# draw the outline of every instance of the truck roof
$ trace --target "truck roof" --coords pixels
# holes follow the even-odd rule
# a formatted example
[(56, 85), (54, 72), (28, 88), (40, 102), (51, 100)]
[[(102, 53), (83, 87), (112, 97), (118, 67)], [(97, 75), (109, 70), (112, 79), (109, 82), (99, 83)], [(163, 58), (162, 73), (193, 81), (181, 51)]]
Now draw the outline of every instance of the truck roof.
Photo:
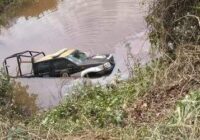
[(50, 60), (58, 58), (65, 58), (71, 54), (76, 50), (74, 49), (65, 49), (67, 48), (60, 50), (57, 52), (56, 53), (47, 55), (37, 60), (36, 59), (34, 63), (37, 63)]

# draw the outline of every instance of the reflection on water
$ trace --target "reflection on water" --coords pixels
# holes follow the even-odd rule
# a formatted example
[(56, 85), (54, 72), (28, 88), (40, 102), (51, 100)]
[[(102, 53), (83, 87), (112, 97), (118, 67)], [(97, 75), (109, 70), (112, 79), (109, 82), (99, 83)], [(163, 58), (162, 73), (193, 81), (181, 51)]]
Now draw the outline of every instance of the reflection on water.
[[(41, 10), (40, 6), (36, 9), (37, 5), (27, 7), (27, 11), (22, 9), (20, 12), (22, 16), (18, 18), (15, 24), (7, 30), (7, 29), (2, 31), (2, 35), (0, 37), (0, 41), (5, 45), (1, 46), (7, 49), (9, 53), (20, 51), (27, 49), (43, 51), (48, 52), (54, 52), (62, 48), (66, 47), (71, 48), (75, 47), (80, 49), (84, 51), (88, 51), (92, 53), (97, 53), (95, 52), (103, 53), (114, 52), (115, 45), (120, 42), (124, 40), (126, 37), (131, 36), (144, 31), (146, 28), (144, 18), (144, 14), (143, 10), (139, 4), (139, 0), (71, 0), (65, 0), (61, 1), (57, 1), (58, 3), (57, 8), (50, 9), (50, 10), (43, 12), (43, 17), (38, 18), (32, 15), (37, 15)], [(47, 5), (48, 8), (56, 7), (57, 6), (52, 4), (56, 4), (55, 0), (39, 0), (45, 5), (51, 3), (52, 7)], [(27, 21), (24, 16), (29, 17)]]
[(37, 95), (31, 94), (28, 93), (28, 87), (20, 85), (22, 84), (17, 82), (13, 81), (13, 85), (12, 89), (13, 87), (12, 96), (13, 94), (12, 101), (13, 106), (17, 111), (17, 112), (25, 116), (31, 116), (31, 115), (36, 113), (39, 109), (36, 103)]
[[(47, 12), (51, 12), (57, 9), (58, 0), (35, 0), (31, 1), (27, 1), (21, 5), (19, 8), (18, 6), (14, 8), (14, 7), (10, 9), (8, 7), (8, 10), (4, 13), (3, 13), (1, 21), (4, 27), (8, 28), (15, 24), (17, 19), (20, 17), (25, 17), (23, 18), (28, 19), (30, 17), (35, 17), (40, 18), (45, 15), (42, 13)], [(1, 24), (0, 26), (1, 27)], [(1, 32), (1, 29), (0, 30)]]
[[(141, 5), (140, 4), (140, 0), (39, 0), (39, 2), (32, 5), (28, 4), (17, 12), (18, 17), (10, 28), (3, 28), (0, 37), (0, 63), (7, 56), (20, 51), (29, 50), (43, 51), (47, 53), (51, 53), (63, 48), (76, 48), (91, 53), (89, 54), (113, 53), (116, 61), (116, 67), (119, 68), (122, 73), (127, 73), (126, 64), (126, 54), (127, 50), (124, 47), (128, 41), (132, 47), (132, 51), (135, 55), (139, 53), (145, 56), (149, 45), (147, 40), (146, 42), (146, 24), (144, 19), (146, 7)], [(33, 79), (22, 80), (23, 83), (29, 85), (31, 91), (38, 93), (41, 98), (41, 100), (50, 93), (49, 89), (44, 88), (45, 85), (52, 88), (56, 85), (53, 80)], [(57, 94), (55, 88), (51, 90), (53, 94)]]
[(37, 0), (36, 2), (26, 3), (17, 11), (16, 12), (16, 16), (18, 17), (22, 17), (22, 16), (26, 18), (33, 17), (40, 17), (41, 14), (46, 11), (50, 10), (53, 11), (51, 10), (56, 10), (57, 6), (58, 0)]

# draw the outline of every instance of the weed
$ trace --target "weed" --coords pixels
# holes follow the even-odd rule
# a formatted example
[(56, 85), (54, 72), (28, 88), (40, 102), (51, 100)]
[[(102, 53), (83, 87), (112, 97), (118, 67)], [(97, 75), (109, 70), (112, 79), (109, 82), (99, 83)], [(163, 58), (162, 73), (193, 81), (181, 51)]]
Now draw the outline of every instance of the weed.
[[(34, 120), (32, 120), (27, 124), (21, 121), (22, 125), (17, 121), (11, 122), (0, 115), (0, 122), (5, 122), (0, 124), (0, 135), (5, 138), (44, 139), (135, 139), (200, 139), (199, 131), (200, 125), (199, 121), (200, 107), (199, 99), (200, 73), (199, 66), (200, 62), (199, 33), (199, 0), (155, 0), (150, 10), (150, 14), (147, 19), (150, 29), (150, 37), (152, 44), (161, 50), (162, 57), (156, 59), (142, 67), (139, 63), (132, 69), (131, 67), (131, 78), (126, 81), (117, 81), (116, 84), (111, 84), (106, 86), (102, 86), (98, 84), (94, 85), (90, 84), (77, 86), (62, 104), (55, 108), (48, 111), (40, 116), (36, 115)], [(2, 75), (1, 87), (2, 97), (7, 96), (11, 93), (10, 90), (9, 80)], [(9, 103), (13, 101), (8, 98)], [(1, 102), (5, 103), (4, 98)]]

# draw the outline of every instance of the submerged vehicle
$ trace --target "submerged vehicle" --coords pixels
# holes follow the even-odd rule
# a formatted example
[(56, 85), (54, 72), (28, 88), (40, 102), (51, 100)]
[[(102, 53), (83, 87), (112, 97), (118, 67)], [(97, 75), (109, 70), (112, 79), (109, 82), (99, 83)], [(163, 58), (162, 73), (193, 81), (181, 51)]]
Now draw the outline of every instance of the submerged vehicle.
[[(12, 58), (17, 58), (18, 66), (18, 73), (16, 77), (70, 77), (70, 76), (78, 73), (81, 77), (97, 77), (106, 75), (110, 74), (113, 70), (115, 66), (115, 64), (114, 59), (112, 54), (98, 55), (89, 56), (85, 53), (79, 50), (75, 49), (64, 49), (59, 51), (54, 54), (47, 55), (43, 52), (27, 51), (15, 54), (6, 58), (4, 61), (4, 66), (8, 75), (11, 77), (13, 77), (9, 75), (9, 73), (7, 61)], [(32, 65), (32, 70), (31, 74), (26, 75), (22, 73), (21, 66), (22, 63), (31, 63)], [(31, 61), (27, 62), (28, 61), (22, 61), (22, 57), (31, 58)], [(39, 59), (35, 58), (39, 56), (42, 55), (43, 57)]]

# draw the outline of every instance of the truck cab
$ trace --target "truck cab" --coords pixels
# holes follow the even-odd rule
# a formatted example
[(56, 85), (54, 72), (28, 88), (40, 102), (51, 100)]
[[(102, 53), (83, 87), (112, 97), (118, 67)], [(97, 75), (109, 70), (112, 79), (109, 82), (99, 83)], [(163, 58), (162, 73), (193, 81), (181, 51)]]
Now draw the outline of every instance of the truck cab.
[[(71, 76), (71, 75), (76, 73), (83, 72), (86, 70), (90, 69), (90, 71), (88, 71), (87, 75), (92, 73), (95, 74), (102, 74), (110, 72), (114, 67), (114, 61), (113, 56), (108, 55), (98, 56), (88, 56), (83, 52), (79, 50), (73, 49), (63, 49), (54, 54), (48, 55), (40, 59), (35, 61), (33, 65), (34, 73), (35, 76), (44, 77), (42, 76), (52, 77)], [(104, 69), (104, 68), (105, 63), (107, 65), (108, 69)], [(99, 71), (97, 72), (96, 68), (99, 68)], [(82, 76), (86, 76), (86, 74), (82, 74)], [(102, 67), (101, 71), (100, 67)]]

